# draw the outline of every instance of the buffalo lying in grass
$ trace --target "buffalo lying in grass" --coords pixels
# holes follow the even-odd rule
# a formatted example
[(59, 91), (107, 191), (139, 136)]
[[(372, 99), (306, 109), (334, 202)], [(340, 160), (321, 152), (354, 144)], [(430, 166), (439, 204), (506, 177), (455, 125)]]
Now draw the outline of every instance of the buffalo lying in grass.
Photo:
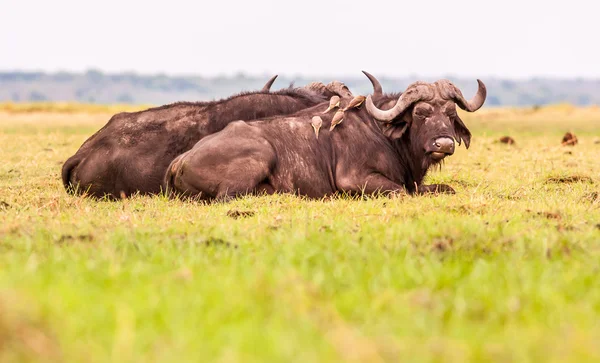
[(333, 82), (327, 85), (314, 83), (302, 88), (289, 88), (274, 92), (269, 90), (275, 78), (274, 76), (261, 91), (242, 93), (223, 100), (211, 102), (182, 102), (132, 113), (121, 113), (112, 117), (106, 125), (88, 139), (73, 156), (64, 163), (62, 170), (62, 180), (67, 191), (98, 197), (108, 196), (114, 198), (128, 196), (134, 193), (147, 194), (156, 194), (160, 192), (163, 178), (168, 165), (175, 157), (188, 150), (198, 141), (204, 137), (221, 130), (232, 121), (241, 119), (250, 120), (276, 115), (290, 114), (325, 101), (330, 97), (337, 94), (346, 96), (349, 92), (345, 86), (339, 82)]
[(413, 193), (444, 192), (454, 193), (453, 189), (446, 185), (423, 185), (423, 180), (429, 168), (455, 152), (455, 141), (469, 147), (471, 134), (456, 112), (456, 105), (471, 113), (482, 107), (486, 97), (486, 87), (478, 79), (478, 92), (469, 102), (450, 81), (442, 80), (432, 83), (418, 82), (411, 84), (403, 94), (382, 94), (380, 84), (368, 73), (376, 91), (363, 102), (364, 97), (349, 101), (343, 99), (337, 112), (322, 113), (336, 106), (326, 103), (301, 111), (290, 117), (278, 116), (250, 122), (239, 121), (231, 123), (221, 131), (202, 139), (191, 150), (176, 158), (169, 167), (165, 176), (165, 188), (177, 194), (206, 200), (231, 198), (244, 194), (287, 192), (318, 198), (338, 192), (357, 194), (404, 192)]

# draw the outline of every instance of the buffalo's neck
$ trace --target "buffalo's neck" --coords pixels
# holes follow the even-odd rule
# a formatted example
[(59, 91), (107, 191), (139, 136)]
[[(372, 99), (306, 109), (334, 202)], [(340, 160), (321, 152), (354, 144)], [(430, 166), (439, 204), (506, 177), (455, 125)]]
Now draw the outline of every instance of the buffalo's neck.
[(385, 136), (383, 132), (385, 125), (373, 119), (365, 113), (361, 117), (376, 136), (380, 140), (386, 145), (391, 153), (386, 155), (393, 155), (393, 160), (389, 160), (390, 164), (390, 168), (386, 169), (387, 173), (382, 173), (395, 182), (404, 185), (409, 192), (413, 193), (416, 189), (415, 185), (421, 185), (427, 170), (423, 162), (425, 155), (421, 155), (411, 147), (411, 143), (408, 133), (398, 140), (394, 140)]
[(415, 192), (417, 186), (421, 185), (427, 173), (429, 166), (426, 162), (426, 157), (424, 152), (420, 152), (413, 146), (409, 135), (405, 134), (402, 138), (394, 141), (394, 145), (400, 164), (404, 166), (404, 173), (403, 178), (406, 189), (411, 193)]
[(424, 152), (417, 147), (418, 143), (413, 144), (411, 139), (409, 130), (399, 139), (392, 139), (384, 136), (383, 131), (385, 124), (375, 120), (366, 113), (360, 115), (363, 120), (367, 123), (372, 131), (377, 134), (388, 143), (394, 153), (396, 158), (393, 162), (397, 167), (393, 168), (393, 175), (388, 176), (394, 181), (403, 184), (409, 193), (414, 193), (419, 185), (421, 185), (426, 175), (430, 165)]

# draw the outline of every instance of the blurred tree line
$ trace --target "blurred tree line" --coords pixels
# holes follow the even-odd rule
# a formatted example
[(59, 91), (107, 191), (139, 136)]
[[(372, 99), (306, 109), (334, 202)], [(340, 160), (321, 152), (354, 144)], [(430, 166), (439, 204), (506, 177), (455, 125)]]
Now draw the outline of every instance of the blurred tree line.
[[(133, 73), (108, 74), (97, 70), (89, 70), (84, 73), (59, 72), (55, 73), (31, 72), (0, 72), (0, 101), (26, 102), (39, 101), (74, 101), (87, 103), (164, 104), (179, 101), (202, 101), (222, 98), (243, 91), (249, 91), (261, 88), (272, 75), (250, 76), (241, 73), (229, 76), (206, 77), (194, 76), (141, 75)], [(529, 106), (559, 103), (570, 103), (576, 105), (600, 105), (600, 80), (582, 79), (562, 79), (534, 78), (526, 80), (514, 80), (492, 78), (483, 80), (488, 88), (487, 106)], [(402, 91), (409, 84), (417, 80), (435, 81), (435, 78), (420, 78), (415, 76), (400, 78), (385, 77), (373, 71), (382, 83), (385, 91)], [(367, 94), (371, 92), (371, 86), (367, 79), (358, 71), (356, 75), (340, 78), (355, 94)], [(330, 82), (334, 78), (320, 77), (311, 78), (299, 77), (291, 78), (282, 76), (274, 83), (273, 90), (287, 87), (292, 83), (298, 87), (313, 81)], [(477, 85), (474, 79), (446, 76), (442, 76), (438, 78), (448, 78), (461, 88), (465, 97), (469, 98), (476, 90)]]

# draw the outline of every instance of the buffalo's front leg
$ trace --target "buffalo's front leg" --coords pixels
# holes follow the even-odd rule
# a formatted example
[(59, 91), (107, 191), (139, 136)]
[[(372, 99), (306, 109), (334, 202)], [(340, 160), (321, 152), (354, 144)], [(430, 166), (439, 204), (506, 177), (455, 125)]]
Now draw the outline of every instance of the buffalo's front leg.
[(367, 195), (380, 194), (388, 195), (393, 194), (406, 194), (405, 188), (401, 185), (389, 179), (381, 174), (371, 174), (364, 178), (357, 179), (351, 178), (340, 178), (337, 183), (338, 188), (342, 191), (351, 194), (363, 194)]
[(423, 185), (417, 186), (416, 193), (417, 194), (455, 194), (455, 190), (451, 187), (445, 184), (432, 184), (430, 185)]

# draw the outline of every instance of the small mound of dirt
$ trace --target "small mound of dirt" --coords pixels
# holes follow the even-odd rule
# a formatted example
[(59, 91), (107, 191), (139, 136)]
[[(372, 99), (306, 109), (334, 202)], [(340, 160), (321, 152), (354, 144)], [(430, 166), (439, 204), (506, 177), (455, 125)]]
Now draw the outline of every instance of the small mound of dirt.
[(563, 137), (562, 141), (562, 145), (565, 146), (573, 146), (577, 144), (578, 142), (578, 140), (576, 136), (572, 133), (571, 132), (567, 132)]
[(556, 226), (557, 231), (561, 232), (570, 231), (575, 231), (576, 229), (576, 228), (570, 225), (566, 225), (566, 226), (560, 223)]
[(550, 219), (561, 220), (562, 218), (562, 217), (559, 213), (549, 212), (538, 212), (538, 215), (544, 216), (545, 218)]
[(553, 176), (549, 177), (546, 179), (546, 183), (571, 183), (582, 182), (593, 183), (593, 179), (591, 177), (584, 175), (570, 175), (568, 176)]
[(600, 140), (596, 140), (595, 139), (594, 144), (600, 144)]
[(562, 218), (561, 214), (557, 212), (537, 211), (537, 212), (530, 209), (526, 209), (525, 211), (547, 219), (551, 219), (560, 221)]
[(319, 232), (328, 232), (332, 231), (332, 228), (326, 225), (324, 225), (318, 228)]
[(227, 212), (227, 216), (234, 219), (250, 217), (254, 216), (255, 212), (253, 211), (244, 211), (234, 210), (230, 210)]
[(512, 137), (508, 136), (503, 136), (497, 141), (504, 144), (508, 144), (511, 145), (516, 143), (514, 139)]
[(441, 238), (437, 238), (434, 240), (433, 249), (436, 251), (440, 252), (444, 252), (450, 249), (451, 249), (454, 244), (454, 240), (452, 238), (448, 237), (439, 237)]

